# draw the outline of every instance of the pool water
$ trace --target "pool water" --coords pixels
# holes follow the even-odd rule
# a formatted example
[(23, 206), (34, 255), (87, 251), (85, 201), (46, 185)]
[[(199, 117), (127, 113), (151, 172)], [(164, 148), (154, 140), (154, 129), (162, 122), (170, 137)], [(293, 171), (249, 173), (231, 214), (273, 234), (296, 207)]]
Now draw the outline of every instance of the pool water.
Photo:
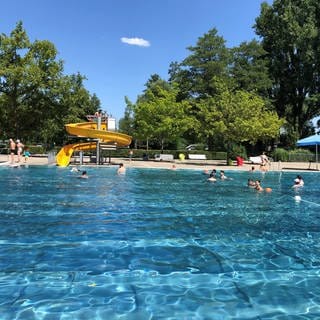
[[(127, 169), (127, 175), (118, 176), (115, 168), (88, 168), (89, 179), (78, 179), (78, 173), (71, 172), (70, 168), (42, 167), (0, 168), (0, 320), (28, 319), (180, 319), (320, 319), (320, 173), (303, 172), (305, 186), (299, 192), (302, 201), (295, 201), (295, 193), (291, 187), (297, 173), (277, 172), (260, 173), (238, 172), (225, 172), (232, 180), (209, 183), (201, 170)], [(249, 177), (261, 179), (263, 187), (272, 187), (272, 193), (260, 193), (245, 186)]]

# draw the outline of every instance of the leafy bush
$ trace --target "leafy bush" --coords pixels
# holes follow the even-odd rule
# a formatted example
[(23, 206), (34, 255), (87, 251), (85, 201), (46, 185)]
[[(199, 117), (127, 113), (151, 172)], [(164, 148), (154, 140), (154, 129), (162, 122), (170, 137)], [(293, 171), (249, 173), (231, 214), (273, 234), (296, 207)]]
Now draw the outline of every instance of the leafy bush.
[(239, 156), (244, 159), (247, 159), (247, 154), (246, 149), (245, 147), (241, 145), (233, 144), (230, 149), (229, 152), (229, 158), (231, 159), (235, 159)]
[(286, 150), (282, 148), (278, 148), (274, 150), (272, 154), (272, 157), (274, 161), (286, 161), (284, 162), (288, 161), (289, 157), (289, 152)]

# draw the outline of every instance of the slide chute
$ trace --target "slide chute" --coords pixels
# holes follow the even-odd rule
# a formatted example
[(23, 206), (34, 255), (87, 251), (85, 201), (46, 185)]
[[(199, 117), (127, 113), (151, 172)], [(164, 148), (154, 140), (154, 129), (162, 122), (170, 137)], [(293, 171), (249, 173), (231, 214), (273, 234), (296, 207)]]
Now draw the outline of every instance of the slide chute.
[[(128, 135), (111, 131), (107, 131), (107, 127), (106, 123), (100, 123), (100, 128), (98, 131), (98, 124), (95, 122), (85, 122), (83, 123), (67, 124), (65, 127), (67, 132), (72, 135), (84, 138), (96, 139), (103, 143), (114, 145), (118, 147), (125, 147), (131, 145), (132, 138)], [(68, 166), (71, 158), (74, 151), (85, 151), (94, 150), (97, 148), (97, 144), (96, 140), (91, 142), (77, 143), (67, 145), (62, 148), (59, 152), (56, 157), (56, 161), (57, 165), (62, 166)]]

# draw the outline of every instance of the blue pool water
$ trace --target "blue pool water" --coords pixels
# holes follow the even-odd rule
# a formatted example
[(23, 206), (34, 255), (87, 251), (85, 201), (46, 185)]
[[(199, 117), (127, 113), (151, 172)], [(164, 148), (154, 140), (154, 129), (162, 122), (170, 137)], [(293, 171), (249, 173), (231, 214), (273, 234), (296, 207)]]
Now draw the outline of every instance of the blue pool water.
[[(301, 202), (294, 201), (295, 194), (291, 187), (297, 173), (273, 173), (225, 172), (232, 180), (209, 183), (201, 170), (128, 169), (125, 176), (116, 176), (116, 168), (88, 168), (89, 180), (78, 179), (76, 173), (70, 172), (70, 168), (31, 167), (27, 168), (0, 168), (0, 320), (59, 319), (275, 319), (320, 319), (320, 173), (303, 173), (305, 186), (300, 192)], [(273, 193), (259, 193), (245, 186), (250, 175), (262, 180), (262, 185), (273, 189)]]

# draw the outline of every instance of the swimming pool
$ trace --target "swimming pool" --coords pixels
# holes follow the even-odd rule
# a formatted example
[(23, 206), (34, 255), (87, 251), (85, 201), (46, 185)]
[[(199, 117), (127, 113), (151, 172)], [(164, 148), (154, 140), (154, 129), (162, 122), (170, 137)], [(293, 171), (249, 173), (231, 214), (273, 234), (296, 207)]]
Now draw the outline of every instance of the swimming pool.
[[(0, 248), (0, 318), (4, 320), (23, 319), (271, 319), (320, 319), (320, 205), (319, 196), (320, 184), (319, 173), (304, 172), (305, 187), (300, 191), (302, 202), (295, 201), (292, 186), (296, 173), (225, 172), (232, 180), (209, 183), (201, 170), (128, 169), (125, 176), (116, 176), (116, 168), (88, 168), (89, 179), (78, 179), (76, 173), (56, 167), (31, 167), (19, 169), (0, 168), (0, 221), (1, 225)], [(262, 185), (273, 189), (273, 193), (260, 193), (246, 187), (247, 179), (252, 176), (262, 180)]]

